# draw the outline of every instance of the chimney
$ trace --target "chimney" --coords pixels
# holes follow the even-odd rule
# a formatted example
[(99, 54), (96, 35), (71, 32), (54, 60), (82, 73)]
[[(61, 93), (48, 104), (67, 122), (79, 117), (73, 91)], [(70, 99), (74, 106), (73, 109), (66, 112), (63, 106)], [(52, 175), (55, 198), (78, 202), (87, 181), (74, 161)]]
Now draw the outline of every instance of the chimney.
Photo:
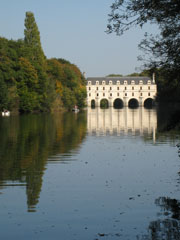
[(153, 79), (152, 80), (154, 84), (155, 82), (155, 73), (153, 73)]

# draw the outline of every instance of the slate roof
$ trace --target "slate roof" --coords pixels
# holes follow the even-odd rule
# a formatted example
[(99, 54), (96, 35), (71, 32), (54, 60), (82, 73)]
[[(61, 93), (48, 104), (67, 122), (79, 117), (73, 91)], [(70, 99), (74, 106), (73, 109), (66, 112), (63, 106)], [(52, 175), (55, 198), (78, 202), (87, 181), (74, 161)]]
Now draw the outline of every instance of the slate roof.
[(147, 77), (90, 77), (86, 79), (88, 84), (88, 81), (91, 81), (91, 84), (94, 85), (96, 84), (96, 81), (99, 81), (100, 86), (104, 80), (106, 85), (109, 84), (109, 81), (112, 81), (113, 86), (114, 85), (118, 82), (116, 81), (120, 81), (120, 84), (124, 84), (124, 81), (127, 81), (127, 84), (131, 84), (131, 80), (132, 82), (134, 79), (135, 84), (139, 84), (139, 81), (143, 81), (143, 84), (147, 84), (148, 80), (152, 81), (151, 82), (151, 84), (156, 84), (154, 83), (153, 83), (151, 78)]

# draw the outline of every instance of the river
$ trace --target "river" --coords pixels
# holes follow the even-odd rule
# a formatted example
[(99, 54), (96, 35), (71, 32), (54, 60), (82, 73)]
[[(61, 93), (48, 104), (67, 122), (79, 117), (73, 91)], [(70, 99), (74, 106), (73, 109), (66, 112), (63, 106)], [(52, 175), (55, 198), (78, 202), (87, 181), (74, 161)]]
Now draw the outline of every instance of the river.
[(113, 240), (117, 239), (128, 240), (175, 240), (180, 239), (180, 161), (178, 145), (180, 141), (180, 132), (174, 131), (167, 131), (170, 115), (166, 110), (141, 108), (133, 109), (128, 108), (118, 109), (111, 108), (103, 110), (99, 108), (93, 109), (88, 108), (87, 111), (77, 113), (33, 114), (5, 117), (0, 117), (0, 227), (0, 239), (27, 239), (97, 240), (104, 239)]

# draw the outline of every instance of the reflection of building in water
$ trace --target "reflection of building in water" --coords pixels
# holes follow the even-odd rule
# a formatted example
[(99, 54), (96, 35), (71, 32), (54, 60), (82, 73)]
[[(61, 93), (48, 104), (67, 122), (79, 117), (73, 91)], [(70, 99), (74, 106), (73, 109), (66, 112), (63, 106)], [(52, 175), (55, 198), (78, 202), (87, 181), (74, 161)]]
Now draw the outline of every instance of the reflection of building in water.
[(117, 135), (130, 133), (140, 135), (146, 134), (150, 134), (154, 133), (153, 135), (155, 139), (155, 133), (157, 126), (157, 119), (156, 110), (154, 109), (146, 109), (142, 107), (136, 109), (132, 109), (125, 107), (121, 109), (116, 109), (112, 108), (104, 109), (98, 108), (94, 109), (88, 108), (87, 112), (88, 116), (88, 133), (91, 134), (104, 134)]

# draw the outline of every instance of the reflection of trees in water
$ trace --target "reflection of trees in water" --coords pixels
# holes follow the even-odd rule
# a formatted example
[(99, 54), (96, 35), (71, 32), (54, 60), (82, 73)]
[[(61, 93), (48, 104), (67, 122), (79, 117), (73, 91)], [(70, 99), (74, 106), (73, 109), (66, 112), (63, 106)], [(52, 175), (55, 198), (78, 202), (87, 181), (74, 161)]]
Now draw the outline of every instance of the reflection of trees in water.
[(141, 237), (138, 236), (137, 239), (146, 240), (179, 240), (180, 238), (180, 201), (177, 200), (164, 197), (159, 198), (155, 200), (156, 205), (160, 207), (161, 209), (161, 215), (166, 216), (166, 218), (164, 219), (159, 219), (155, 221), (150, 222), (148, 229), (148, 235), (145, 235)]
[(38, 201), (42, 185), (42, 178), (47, 160), (50, 155), (69, 152), (73, 149), (77, 148), (84, 138), (86, 133), (86, 113), (81, 113), (77, 115), (70, 113), (65, 113), (63, 114), (58, 114), (54, 116), (49, 114), (37, 115), (26, 115), (8, 118), (6, 119), (0, 119), (0, 136), (1, 134), (0, 143), (0, 184), (2, 189), (8, 181), (16, 182), (18, 186), (18, 182), (26, 184), (27, 202), (29, 211), (34, 211), (34, 208)]
[(164, 105), (161, 104), (158, 108), (157, 114), (158, 126), (158, 132), (161, 132), (173, 130), (180, 130), (180, 112), (178, 104), (173, 106), (171, 104), (170, 106)]

